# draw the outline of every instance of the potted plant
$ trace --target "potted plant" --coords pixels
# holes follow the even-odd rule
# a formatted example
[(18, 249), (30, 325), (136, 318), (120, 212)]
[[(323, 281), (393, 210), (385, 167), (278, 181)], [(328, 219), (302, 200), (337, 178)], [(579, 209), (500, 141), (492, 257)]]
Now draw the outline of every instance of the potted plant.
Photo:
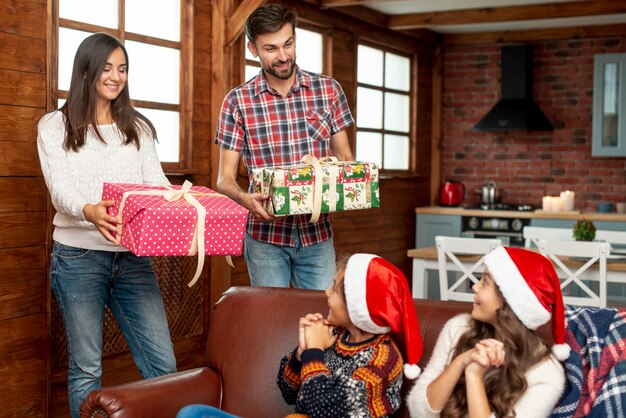
[(584, 218), (578, 220), (575, 225), (573, 231), (573, 235), (576, 241), (593, 241), (595, 237), (596, 231), (595, 226), (592, 221)]

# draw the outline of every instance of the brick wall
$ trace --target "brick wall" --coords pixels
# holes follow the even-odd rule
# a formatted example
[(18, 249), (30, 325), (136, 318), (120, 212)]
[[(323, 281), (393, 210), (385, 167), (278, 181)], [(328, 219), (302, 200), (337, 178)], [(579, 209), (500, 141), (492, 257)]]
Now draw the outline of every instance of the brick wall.
[(472, 132), (473, 125), (492, 108), (500, 96), (499, 76), (500, 45), (451, 45), (444, 48), (443, 128), (442, 179), (456, 179), (464, 182), (467, 190), (465, 204), (479, 204), (481, 195), (474, 191), (491, 179), (497, 182), (504, 203), (541, 205), (541, 196), (558, 194), (567, 189), (576, 191), (576, 210), (596, 210), (599, 201), (626, 202), (626, 158), (591, 158), (593, 81), (594, 54), (626, 52), (626, 37), (541, 42), (534, 43), (533, 92), (535, 100), (555, 127), (554, 132)]

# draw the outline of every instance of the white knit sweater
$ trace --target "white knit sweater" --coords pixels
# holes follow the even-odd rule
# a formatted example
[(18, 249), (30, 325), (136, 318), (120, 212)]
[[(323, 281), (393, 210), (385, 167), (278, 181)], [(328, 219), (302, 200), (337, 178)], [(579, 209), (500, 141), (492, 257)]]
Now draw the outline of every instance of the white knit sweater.
[(106, 143), (101, 142), (93, 130), (89, 128), (86, 138), (85, 144), (78, 152), (66, 151), (63, 147), (65, 136), (64, 115), (57, 111), (44, 116), (38, 124), (38, 150), (42, 171), (55, 208), (57, 212), (53, 220), (54, 228), (53, 239), (62, 244), (80, 248), (110, 251), (127, 251), (124, 247), (118, 246), (104, 239), (92, 223), (85, 220), (82, 210), (86, 204), (95, 204), (101, 201), (103, 183), (133, 183), (170, 184), (164, 174), (157, 156), (154, 141), (147, 131), (140, 131), (141, 146), (138, 151), (134, 144), (123, 145), (125, 137), (115, 124), (97, 126)]
[[(452, 354), (457, 343), (461, 336), (470, 329), (471, 314), (462, 314), (452, 318), (446, 323), (439, 336), (428, 364), (407, 396), (407, 403), (411, 417), (418, 418), (438, 418), (441, 411), (435, 411), (430, 407), (427, 397), (427, 388), (444, 370), (452, 360)], [(526, 373), (528, 388), (514, 406), (517, 417), (547, 418), (562, 395), (565, 385), (565, 376), (562, 365), (557, 361), (551, 358), (547, 358)], [(495, 417), (492, 412), (491, 417)]]

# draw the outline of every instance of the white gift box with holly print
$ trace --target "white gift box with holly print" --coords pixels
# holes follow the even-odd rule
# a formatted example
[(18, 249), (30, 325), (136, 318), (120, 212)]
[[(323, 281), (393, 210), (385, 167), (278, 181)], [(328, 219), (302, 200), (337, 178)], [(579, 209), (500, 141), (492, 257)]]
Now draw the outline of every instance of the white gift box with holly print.
[[(376, 208), (380, 206), (379, 195), (379, 179), (378, 168), (375, 163), (351, 161), (340, 161), (332, 163), (321, 163), (322, 173), (322, 192), (321, 213), (340, 211)], [(263, 168), (253, 170), (254, 191), (258, 193), (267, 194), (271, 197), (265, 203), (265, 208), (271, 215), (282, 216), (312, 213), (314, 205), (315, 183), (316, 178), (319, 174), (312, 165), (304, 164), (292, 165), (294, 166)], [(335, 184), (335, 195), (333, 200), (330, 189)]]

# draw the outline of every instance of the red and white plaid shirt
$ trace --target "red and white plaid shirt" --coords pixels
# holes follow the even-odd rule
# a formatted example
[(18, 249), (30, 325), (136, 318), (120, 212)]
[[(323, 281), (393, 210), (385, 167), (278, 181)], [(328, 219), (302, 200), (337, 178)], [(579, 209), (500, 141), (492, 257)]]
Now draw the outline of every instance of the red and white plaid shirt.
[[(283, 97), (274, 89), (270, 87), (262, 71), (257, 76), (229, 92), (223, 102), (219, 118), (215, 141), (221, 147), (241, 153), (242, 158), (248, 169), (250, 184), (249, 192), (252, 192), (252, 169), (299, 164), (304, 155), (311, 154), (319, 158), (330, 156), (330, 137), (352, 125), (354, 121), (341, 86), (332, 78), (303, 71), (296, 66), (296, 78), (287, 96)], [(283, 217), (272, 223), (261, 221), (250, 215), (248, 219), (247, 231), (254, 239), (278, 245), (294, 247), (293, 234), (294, 228), (298, 228), (304, 247), (322, 242), (332, 237), (332, 220), (330, 214), (322, 214), (316, 224), (308, 224), (309, 215), (299, 215)]]

